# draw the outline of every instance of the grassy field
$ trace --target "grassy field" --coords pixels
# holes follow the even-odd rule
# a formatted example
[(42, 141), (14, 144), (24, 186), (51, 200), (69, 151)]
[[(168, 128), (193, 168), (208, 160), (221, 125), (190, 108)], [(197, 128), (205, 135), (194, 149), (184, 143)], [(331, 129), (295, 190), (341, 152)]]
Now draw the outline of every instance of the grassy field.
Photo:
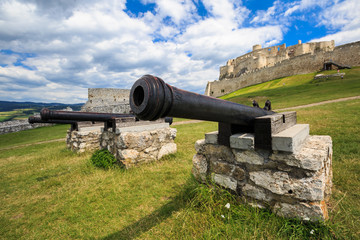
[(34, 114), (34, 112), (37, 112), (33, 109), (15, 109), (17, 110), (10, 111), (0, 112), (0, 122), (12, 120), (23, 120), (28, 118), (29, 116)]
[[(333, 99), (360, 95), (360, 67), (354, 67), (356, 68), (340, 70), (346, 74), (344, 79), (337, 77), (330, 78), (325, 80), (314, 80), (314, 76), (318, 73), (313, 73), (301, 75), (297, 75), (274, 80), (272, 81), (241, 89), (220, 98), (247, 105), (252, 105), (252, 100), (255, 99), (262, 108), (267, 99), (271, 100), (273, 109), (278, 109), (296, 106)], [(331, 74), (337, 71), (326, 71), (326, 74)]]
[[(209, 122), (176, 126), (178, 131), (176, 140), (178, 152), (158, 162), (127, 170), (116, 168), (108, 170), (96, 169), (89, 164), (90, 153), (76, 154), (67, 150), (64, 142), (47, 143), (5, 150), (1, 148), (65, 137), (65, 126), (48, 127), (4, 135), (0, 135), (0, 239), (359, 239), (360, 233), (360, 99), (297, 110), (298, 122), (310, 124), (311, 134), (330, 135), (333, 140), (333, 164), (334, 182), (333, 193), (329, 206), (329, 220), (318, 224), (280, 218), (268, 211), (256, 209), (240, 203), (236, 197), (217, 187), (209, 187), (198, 183), (191, 177), (192, 159), (195, 141), (204, 137), (204, 133), (216, 130), (218, 124)], [(332, 94), (326, 91), (313, 98), (315, 103), (316, 99), (339, 98), (336, 90)], [(267, 91), (270, 96), (285, 96), (288, 91), (282, 92), (280, 87)], [(307, 97), (308, 91), (302, 91), (302, 96), (299, 92), (300, 104), (310, 103)], [(291, 106), (287, 102), (292, 97), (288, 96), (275, 102), (281, 106)], [(253, 90), (249, 94), (263, 96), (264, 89)], [(336, 79), (321, 84), (332, 84)], [(224, 208), (227, 203), (231, 205), (230, 209)], [(303, 83), (312, 89), (311, 83)], [(354, 88), (358, 83), (350, 83)]]

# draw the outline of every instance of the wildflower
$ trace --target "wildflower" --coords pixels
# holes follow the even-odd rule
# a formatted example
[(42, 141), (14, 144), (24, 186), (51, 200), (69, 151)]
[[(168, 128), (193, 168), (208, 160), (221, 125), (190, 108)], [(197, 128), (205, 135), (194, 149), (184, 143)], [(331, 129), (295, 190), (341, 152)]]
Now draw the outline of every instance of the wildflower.
[(312, 229), (310, 232), (311, 235), (314, 234), (315, 231)]
[(229, 209), (230, 209), (230, 203), (228, 203), (224, 206)]
[(220, 216), (223, 218), (225, 218), (225, 216), (223, 215)]

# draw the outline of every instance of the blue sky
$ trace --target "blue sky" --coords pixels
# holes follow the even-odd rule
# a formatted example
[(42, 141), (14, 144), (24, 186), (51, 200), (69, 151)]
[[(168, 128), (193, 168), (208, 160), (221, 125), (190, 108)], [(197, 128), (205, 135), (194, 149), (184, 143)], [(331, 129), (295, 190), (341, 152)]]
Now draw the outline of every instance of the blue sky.
[(225, 65), (226, 61), (251, 51), (253, 45), (260, 44), (265, 47), (284, 43), (288, 46), (296, 44), (299, 39), (303, 42), (333, 40), (339, 45), (360, 40), (360, 18), (358, 12), (360, 0), (302, 0), (294, 1), (278, 0), (274, 1), (244, 0), (116, 0), (63, 0), (59, 1), (37, 0), (0, 0), (0, 100), (74, 103), (85, 102), (87, 98), (87, 88), (103, 87), (116, 88), (130, 88), (136, 79), (145, 74), (157, 75), (174, 86), (203, 94), (207, 82), (218, 79), (220, 65)]

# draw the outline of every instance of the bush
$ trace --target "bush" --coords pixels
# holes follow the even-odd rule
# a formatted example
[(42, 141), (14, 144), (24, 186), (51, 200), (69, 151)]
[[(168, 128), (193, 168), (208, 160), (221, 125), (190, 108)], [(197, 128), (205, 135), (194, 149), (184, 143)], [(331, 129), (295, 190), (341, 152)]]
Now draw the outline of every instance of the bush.
[(98, 150), (92, 155), (90, 160), (93, 165), (97, 167), (102, 168), (108, 169), (112, 167), (116, 161), (116, 158), (106, 149), (100, 149), (102, 150)]

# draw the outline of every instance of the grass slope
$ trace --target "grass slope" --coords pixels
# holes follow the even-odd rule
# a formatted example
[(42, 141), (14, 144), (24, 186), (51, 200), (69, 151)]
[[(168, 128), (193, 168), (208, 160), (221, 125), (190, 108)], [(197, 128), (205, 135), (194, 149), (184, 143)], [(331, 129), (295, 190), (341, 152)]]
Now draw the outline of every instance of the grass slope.
[[(359, 200), (360, 160), (360, 114), (360, 99), (297, 110), (298, 122), (310, 124), (311, 134), (330, 135), (333, 140), (333, 160), (334, 186), (329, 208), (330, 219), (324, 223), (310, 223), (280, 218), (266, 210), (260, 210), (239, 203), (236, 197), (219, 188), (199, 184), (191, 177), (192, 159), (195, 141), (204, 137), (204, 133), (216, 130), (218, 124), (209, 122), (176, 126), (178, 132), (176, 140), (178, 152), (158, 162), (127, 170), (117, 168), (106, 171), (92, 167), (89, 163), (90, 154), (75, 154), (67, 150), (64, 142), (48, 143), (1, 151), (1, 147), (46, 140), (55, 137), (50, 134), (63, 138), (66, 130), (59, 127), (43, 128), (0, 136), (0, 239), (6, 239), (203, 239), (359, 239), (360, 231), (360, 204)], [(272, 89), (247, 90), (249, 95), (259, 96), (266, 91), (268, 95), (278, 97), (276, 103), (280, 106), (293, 106), (288, 103), (293, 96), (287, 96), (288, 90), (273, 82)], [(303, 91), (303, 85), (312, 85), (305, 81), (297, 93), (295, 88), (289, 92), (306, 101), (309, 91)], [(322, 97), (336, 98), (337, 93), (331, 93), (335, 86), (325, 87), (326, 84), (339, 81), (334, 79), (326, 82), (323, 89), (329, 89), (328, 93), (323, 93)], [(350, 80), (350, 84), (354, 89), (357, 85), (356, 80)], [(227, 203), (231, 205), (230, 209), (224, 208)]]
[[(273, 109), (297, 106), (317, 102), (340, 98), (360, 95), (360, 67), (354, 67), (356, 68), (340, 70), (346, 74), (344, 79), (337, 77), (333, 77), (326, 80), (314, 80), (314, 76), (318, 73), (312, 73), (308, 74), (291, 76), (274, 80), (264, 83), (244, 88), (223, 96), (220, 98), (247, 105), (252, 105), (252, 100), (254, 99), (258, 101), (260, 106), (263, 106), (266, 100), (271, 99)], [(326, 74), (331, 74), (337, 71), (327, 71)]]

